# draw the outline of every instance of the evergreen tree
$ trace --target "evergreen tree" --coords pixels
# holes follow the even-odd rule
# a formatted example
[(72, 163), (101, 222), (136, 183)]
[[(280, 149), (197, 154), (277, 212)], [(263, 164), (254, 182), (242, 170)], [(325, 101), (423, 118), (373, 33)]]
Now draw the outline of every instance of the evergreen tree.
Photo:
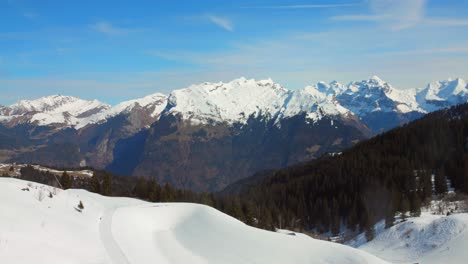
[(102, 193), (100, 194), (107, 196), (111, 196), (112, 194), (112, 176), (111, 174), (106, 172), (105, 174), (104, 172), (102, 187)]
[(157, 202), (161, 201), (161, 188), (159, 184), (153, 178), (149, 181), (148, 186), (149, 184), (149, 195), (148, 199), (152, 202)]
[(420, 197), (417, 193), (413, 193), (412, 195), (411, 202), (411, 216), (414, 217), (419, 217), (421, 213), (421, 201)]
[(467, 195), (468, 193), (468, 154), (465, 154), (464, 157), (464, 162), (463, 185), (463, 189), (462, 189)]
[(174, 197), (175, 195), (172, 189), (168, 183), (166, 183), (163, 188), (161, 196), (161, 200), (164, 202), (173, 202), (175, 197)]
[(60, 179), (60, 182), (64, 190), (69, 189), (72, 187), (73, 181), (73, 177), (72, 177), (65, 171), (64, 171)]
[(385, 228), (389, 228), (394, 225), (395, 219), (395, 208), (394, 201), (390, 201), (388, 206), (387, 207), (385, 218)]
[(373, 240), (375, 236), (375, 229), (373, 225), (368, 227), (367, 226), (365, 233), (366, 240), (369, 241)]
[(424, 200), (431, 197), (432, 193), (432, 186), (431, 175), (430, 171), (426, 170), (424, 170), (419, 173), (418, 174), (420, 183), (420, 187), (419, 187), (422, 198)]
[(143, 177), (138, 177), (137, 180), (137, 182), (134, 190), (135, 194), (135, 196), (141, 199), (148, 199), (149, 197), (149, 189), (150, 185), (148, 184), (146, 179)]
[(97, 193), (101, 193), (101, 185), (97, 174), (95, 174), (91, 177), (89, 185), (89, 190), (92, 192)]
[(406, 195), (404, 195), (401, 199), (400, 209), (401, 215), (403, 220), (406, 220), (407, 215), (406, 214), (410, 209), (410, 204)]
[(438, 170), (435, 175), (434, 180), (435, 193), (438, 194), (443, 194), (447, 192), (448, 190), (447, 186), (447, 182), (444, 171), (442, 168)]

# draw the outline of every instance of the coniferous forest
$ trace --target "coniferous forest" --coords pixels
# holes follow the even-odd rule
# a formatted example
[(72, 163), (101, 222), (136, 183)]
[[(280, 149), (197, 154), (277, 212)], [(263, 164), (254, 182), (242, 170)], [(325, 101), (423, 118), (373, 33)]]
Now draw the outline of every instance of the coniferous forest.
[[(190, 191), (175, 189), (168, 185), (160, 184), (151, 178), (118, 176), (102, 171), (96, 171), (93, 178), (74, 178), (65, 173), (59, 178), (62, 188), (82, 188), (108, 196), (123, 196), (139, 198), (153, 202), (194, 202), (210, 205), (250, 225), (269, 230), (277, 228), (305, 231), (330, 232), (337, 235), (341, 227), (345, 226), (352, 230), (359, 230), (371, 235), (373, 224), (377, 221), (384, 219), (387, 227), (392, 225), (396, 213), (419, 215), (421, 206), (433, 195), (440, 195), (448, 191), (447, 180), (456, 191), (468, 193), (468, 104), (461, 105), (429, 114), (421, 119), (364, 141), (341, 153), (332, 155), (326, 155), (318, 159), (276, 171), (264, 172), (234, 184), (221, 193), (195, 193)], [(37, 170), (29, 166), (21, 169), (22, 179), (54, 185), (56, 181), (52, 173)]]

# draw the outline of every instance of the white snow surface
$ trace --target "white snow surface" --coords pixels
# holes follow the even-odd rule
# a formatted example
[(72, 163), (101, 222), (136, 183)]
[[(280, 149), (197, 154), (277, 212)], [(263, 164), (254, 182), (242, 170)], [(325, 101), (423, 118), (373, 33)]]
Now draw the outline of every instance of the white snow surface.
[(420, 217), (409, 218), (407, 221), (399, 223), (388, 229), (380, 229), (375, 239), (358, 247), (360, 249), (379, 257), (392, 263), (418, 263), (422, 264), (441, 263), (466, 263), (468, 256), (468, 213), (448, 215), (433, 215), (427, 212), (423, 212)]
[[(234, 264), (251, 263), (387, 263), (380, 259), (360, 250), (338, 244), (313, 239), (304, 235), (295, 236), (265, 231), (250, 227), (212, 208), (202, 205), (178, 203), (155, 204), (127, 198), (110, 198), (80, 190), (58, 190), (51, 187), (11, 178), (0, 178), (0, 263), (45, 263), (49, 264), (60, 263), (116, 263), (120, 264), (137, 263), (178, 263), (185, 264), (212, 263), (217, 264), (230, 263)], [(77, 209), (80, 200), (85, 205), (81, 213)], [(49, 197), (50, 191), (54, 197)]]

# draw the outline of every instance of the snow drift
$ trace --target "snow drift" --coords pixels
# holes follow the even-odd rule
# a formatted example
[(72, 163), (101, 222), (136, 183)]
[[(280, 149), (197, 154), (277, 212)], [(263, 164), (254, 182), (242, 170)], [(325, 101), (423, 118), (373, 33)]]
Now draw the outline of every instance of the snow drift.
[[(0, 263), (200, 263), (364, 263), (386, 263), (376, 257), (362, 251), (338, 244), (313, 239), (303, 235), (293, 236), (265, 231), (250, 227), (212, 208), (194, 204), (154, 204), (127, 198), (110, 198), (80, 190), (58, 190), (51, 187), (10, 178), (0, 178)], [(81, 200), (84, 206), (80, 213), (78, 205)]]
[(448, 216), (438, 215), (432, 215), (429, 213), (424, 213), (419, 217), (414, 217), (407, 220), (381, 232), (377, 235), (375, 239), (359, 247), (361, 249), (393, 263), (465, 263), (468, 258), (467, 244), (468, 238), (468, 214), (456, 214)]

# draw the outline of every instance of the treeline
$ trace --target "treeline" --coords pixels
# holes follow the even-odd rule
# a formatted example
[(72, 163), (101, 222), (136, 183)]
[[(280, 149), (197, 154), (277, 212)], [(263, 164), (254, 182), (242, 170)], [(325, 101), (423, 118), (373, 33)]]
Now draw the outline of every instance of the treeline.
[[(468, 192), (468, 103), (450, 109), (432, 113), (421, 119), (358, 144), (337, 156), (328, 156), (303, 164), (274, 172), (256, 184), (245, 184), (245, 188), (237, 194), (245, 207), (249, 204), (254, 204), (255, 216), (261, 227), (271, 228), (276, 227), (300, 230), (304, 229), (337, 234), (340, 230), (340, 226), (344, 225), (351, 229), (367, 230), (372, 233), (372, 227), (378, 220), (385, 219), (387, 227), (393, 224), (395, 212), (419, 214), (422, 204), (433, 196), (447, 192), (447, 179), (451, 182), (456, 191)], [(434, 191), (431, 176), (434, 175)]]
[(106, 196), (131, 197), (153, 202), (186, 202), (203, 204), (214, 207), (232, 216), (253, 226), (257, 226), (258, 222), (256, 219), (258, 212), (254, 204), (248, 201), (242, 201), (239, 197), (229, 196), (221, 196), (210, 193), (198, 193), (187, 190), (175, 189), (168, 184), (160, 185), (154, 178), (136, 177), (128, 177), (116, 175), (105, 171), (94, 171), (94, 177), (74, 177), (65, 171), (62, 175), (57, 176), (47, 171), (38, 170), (31, 166), (22, 167), (20, 179), (36, 182), (65, 189), (75, 188), (79, 189), (83, 189)]
[[(74, 177), (65, 171), (62, 175), (54, 175), (52, 172), (35, 169), (32, 165), (21, 168), (19, 178), (25, 180), (32, 181), (53, 186), (59, 188), (68, 189), (72, 188), (81, 189), (107, 196), (131, 197), (153, 202), (188, 202), (205, 204), (217, 208), (223, 208), (234, 215), (239, 208), (231, 209), (232, 202), (230, 198), (216, 198), (214, 194), (208, 193), (196, 193), (191, 191), (172, 188), (169, 184), (161, 185), (152, 178), (119, 176), (105, 171), (94, 171), (94, 177)], [(240, 205), (239, 201), (233, 205)], [(9, 177), (7, 174), (2, 177)]]

